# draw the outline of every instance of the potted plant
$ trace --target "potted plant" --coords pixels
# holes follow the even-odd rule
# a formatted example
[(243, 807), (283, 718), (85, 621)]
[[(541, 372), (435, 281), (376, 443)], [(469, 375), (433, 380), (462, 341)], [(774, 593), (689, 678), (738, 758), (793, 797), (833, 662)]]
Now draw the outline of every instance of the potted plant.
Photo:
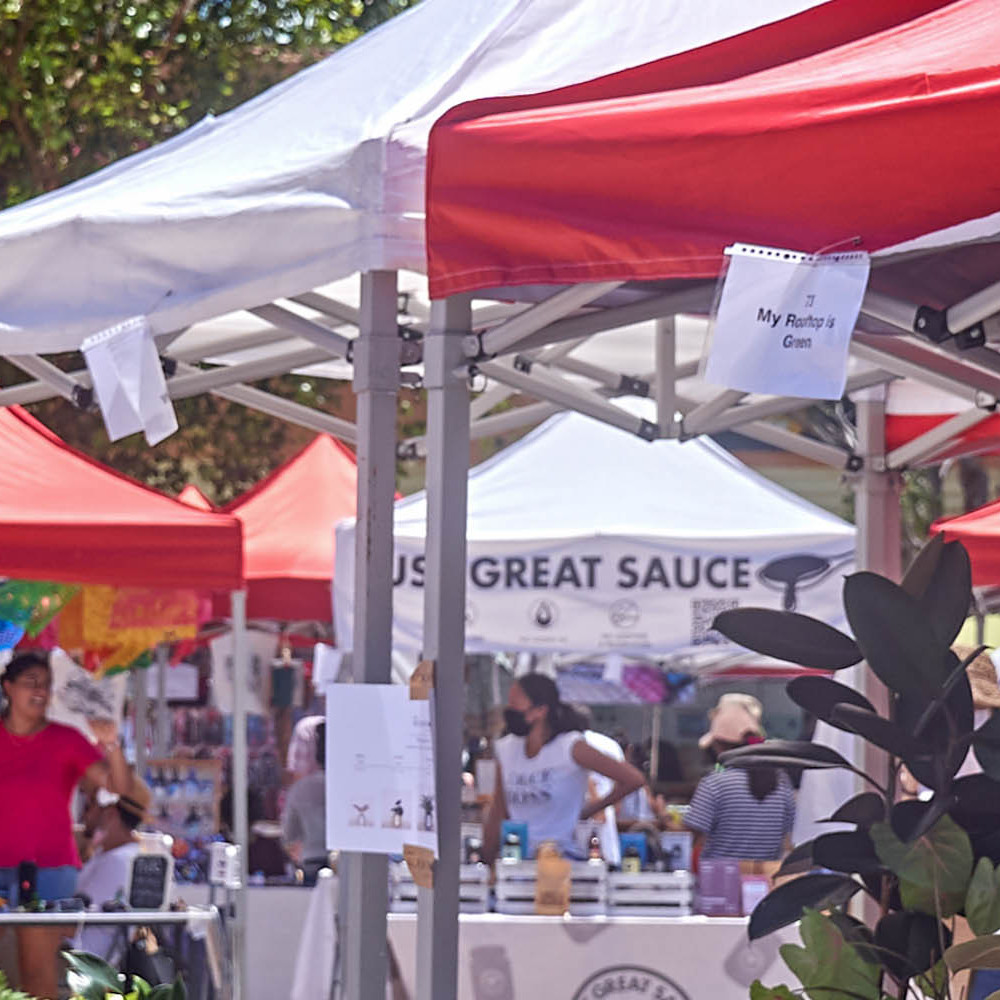
[(137, 975), (127, 976), (119, 972), (98, 956), (82, 951), (69, 951), (62, 954), (68, 965), (68, 979), (74, 1000), (117, 1000), (186, 1000), (187, 992), (183, 982), (179, 976), (172, 984), (159, 984), (152, 986)]
[[(781, 957), (800, 981), (800, 989), (752, 984), (751, 1000), (785, 1000), (802, 994), (814, 1000), (885, 1000), (919, 994), (939, 1000), (952, 997), (949, 972), (1000, 965), (1000, 867), (1000, 712), (975, 730), (972, 692), (965, 668), (983, 647), (961, 662), (951, 648), (971, 606), (971, 576), (968, 555), (960, 543), (945, 543), (938, 537), (923, 549), (900, 585), (871, 572), (857, 572), (844, 580), (844, 607), (854, 638), (819, 621), (796, 613), (756, 608), (735, 609), (719, 615), (713, 626), (728, 638), (756, 652), (825, 671), (840, 671), (863, 661), (888, 690), (888, 713), (882, 716), (859, 691), (828, 676), (803, 676), (786, 686), (792, 701), (830, 725), (852, 733), (885, 753), (885, 768), (869, 774), (830, 748), (813, 742), (773, 740), (727, 752), (721, 759), (727, 767), (847, 768), (862, 779), (866, 789), (841, 805), (828, 820), (853, 825), (853, 831), (827, 833), (795, 848), (785, 860), (778, 875), (799, 875), (773, 889), (751, 913), (749, 936), (754, 940), (799, 921), (804, 947), (786, 943)], [(932, 793), (929, 798), (898, 801), (898, 777), (902, 765)], [(860, 893), (869, 896), (874, 914), (866, 923), (848, 912), (848, 903)], [(983, 773), (955, 778), (971, 746)], [(952, 944), (956, 922), (964, 917), (975, 936), (967, 942)]]

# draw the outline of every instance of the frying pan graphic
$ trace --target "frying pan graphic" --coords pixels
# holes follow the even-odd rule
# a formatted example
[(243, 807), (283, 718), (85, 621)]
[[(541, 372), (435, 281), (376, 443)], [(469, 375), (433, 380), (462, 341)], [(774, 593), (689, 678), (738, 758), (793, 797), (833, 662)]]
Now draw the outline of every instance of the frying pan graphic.
[(854, 552), (844, 554), (828, 557), (818, 556), (814, 554), (798, 554), (776, 558), (764, 565), (758, 572), (758, 578), (765, 586), (782, 594), (782, 608), (787, 611), (795, 611), (799, 592), (816, 585), (826, 578), (837, 568), (853, 560)]

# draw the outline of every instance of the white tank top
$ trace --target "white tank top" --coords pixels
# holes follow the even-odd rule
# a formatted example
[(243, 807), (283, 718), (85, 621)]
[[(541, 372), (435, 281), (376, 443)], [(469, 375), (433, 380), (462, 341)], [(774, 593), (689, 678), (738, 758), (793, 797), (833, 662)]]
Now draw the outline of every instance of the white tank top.
[(527, 857), (534, 857), (539, 845), (546, 841), (554, 841), (564, 856), (579, 857), (580, 853), (575, 836), (577, 822), (587, 794), (588, 773), (572, 759), (572, 747), (584, 737), (582, 733), (574, 731), (560, 734), (544, 745), (534, 758), (525, 755), (525, 738), (512, 735), (505, 736), (496, 743), (495, 752), (500, 764), (508, 814), (511, 820), (526, 823), (528, 827)]

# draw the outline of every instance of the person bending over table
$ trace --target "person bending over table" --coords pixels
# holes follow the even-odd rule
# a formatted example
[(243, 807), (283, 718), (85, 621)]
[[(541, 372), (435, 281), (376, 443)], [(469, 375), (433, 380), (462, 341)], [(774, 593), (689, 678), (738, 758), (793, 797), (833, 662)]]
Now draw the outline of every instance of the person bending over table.
[[(104, 719), (88, 720), (98, 746), (92, 745), (76, 728), (47, 720), (46, 714), (51, 696), (52, 673), (46, 653), (29, 651), (14, 655), (0, 678), (5, 705), (0, 716), (0, 882), (13, 892), (12, 905), (32, 902), (18, 899), (18, 867), (25, 861), (37, 866), (36, 895), (41, 903), (75, 896), (80, 861), (73, 833), (70, 807), (73, 792), (80, 781), (124, 795), (130, 787), (131, 772), (122, 752), (115, 723)], [(64, 931), (63, 927), (17, 927), (17, 941), (21, 988), (31, 996), (54, 999), (57, 992), (57, 954)]]
[[(684, 819), (684, 826), (695, 833), (695, 846), (705, 858), (729, 858), (753, 860), (778, 860), (784, 853), (794, 820), (795, 804), (793, 787), (783, 770), (718, 768), (699, 781)], [(698, 742), (714, 764), (724, 751), (764, 740), (761, 703), (751, 695), (732, 693), (722, 696), (712, 713), (710, 729)]]
[[(642, 774), (629, 763), (612, 759), (588, 744), (584, 736), (585, 724), (569, 706), (560, 701), (555, 682), (541, 674), (529, 674), (512, 684), (505, 716), (508, 734), (497, 741), (495, 750), (497, 773), (494, 794), (485, 820), (483, 841), (484, 859), (489, 864), (498, 856), (501, 825), (505, 819), (526, 823), (529, 835), (524, 857), (533, 858), (539, 845), (550, 840), (566, 858), (581, 857), (575, 834), (577, 823), (598, 815), (644, 783)], [(588, 777), (591, 772), (610, 778), (614, 786), (605, 796), (587, 802)]]

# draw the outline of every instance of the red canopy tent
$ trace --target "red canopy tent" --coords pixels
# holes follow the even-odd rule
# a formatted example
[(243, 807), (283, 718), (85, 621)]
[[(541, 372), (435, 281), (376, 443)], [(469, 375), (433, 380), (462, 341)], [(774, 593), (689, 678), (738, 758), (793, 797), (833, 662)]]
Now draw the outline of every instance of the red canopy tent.
[(972, 581), (974, 586), (996, 586), (1000, 581), (1000, 501), (995, 501), (976, 510), (951, 518), (937, 520), (930, 528), (932, 534), (943, 533), (947, 541), (961, 541), (969, 552), (972, 568)]
[[(691, 54), (550, 95), (472, 102), (445, 114), (432, 132), (428, 160), (427, 237), (431, 293), (435, 298), (473, 289), (526, 284), (715, 277), (725, 246), (737, 240), (810, 251), (854, 245), (873, 251), (995, 210), (1000, 186), (1000, 134), (982, 125), (1000, 114), (1000, 23), (992, 0), (957, 0), (915, 18), (825, 51), (726, 82), (715, 83), (724, 49), (713, 45)], [(772, 39), (810, 22), (810, 12), (760, 31)]]
[(214, 512), (216, 508), (201, 491), (198, 487), (193, 484), (187, 484), (176, 498), (179, 502), (183, 503), (192, 508), (206, 512)]
[(124, 586), (232, 590), (242, 586), (242, 530), (238, 519), (227, 515), (202, 513), (138, 484), (78, 453), (18, 406), (0, 410), (0, 462), (5, 470), (0, 480), (0, 574), (16, 578)]
[(334, 526), (339, 520), (356, 514), (357, 469), (354, 455), (332, 437), (320, 434), (310, 445), (243, 496), (229, 504), (224, 510), (244, 523), (245, 567), (248, 586), (248, 617), (288, 621), (333, 621), (331, 584), (334, 564)]

